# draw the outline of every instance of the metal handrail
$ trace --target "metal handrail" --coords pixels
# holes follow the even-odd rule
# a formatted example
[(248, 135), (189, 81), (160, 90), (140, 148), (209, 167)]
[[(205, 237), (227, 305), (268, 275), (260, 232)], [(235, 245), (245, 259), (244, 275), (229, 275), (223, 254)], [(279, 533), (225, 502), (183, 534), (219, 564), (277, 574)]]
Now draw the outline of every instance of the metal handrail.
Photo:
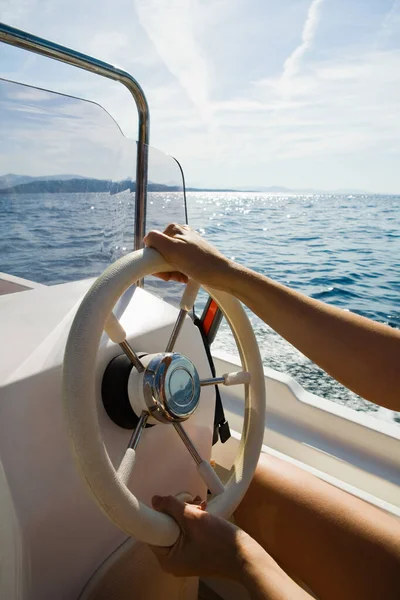
[(68, 64), (122, 83), (131, 92), (136, 104), (139, 118), (138, 129), (135, 198), (135, 218), (134, 249), (136, 250), (142, 247), (142, 241), (145, 234), (147, 199), (148, 153), (150, 117), (148, 105), (144, 92), (136, 80), (128, 73), (107, 63), (15, 28), (0, 23), (0, 41)]

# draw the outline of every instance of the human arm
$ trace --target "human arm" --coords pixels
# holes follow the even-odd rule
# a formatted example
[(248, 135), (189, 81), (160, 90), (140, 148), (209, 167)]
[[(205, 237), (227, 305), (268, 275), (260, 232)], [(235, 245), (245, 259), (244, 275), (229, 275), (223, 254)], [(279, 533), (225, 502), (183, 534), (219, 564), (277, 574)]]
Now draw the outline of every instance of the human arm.
[(290, 578), (258, 543), (242, 530), (225, 520), (211, 515), (204, 510), (204, 503), (199, 506), (183, 503), (173, 496), (153, 498), (153, 505), (155, 509), (171, 515), (181, 528), (181, 535), (175, 544), (169, 548), (151, 547), (164, 570), (176, 576), (213, 576), (231, 580), (242, 584), (249, 593), (252, 600), (308, 600), (312, 598)]
[(146, 238), (146, 244), (157, 249), (176, 270), (204, 284), (233, 294), (279, 334), (338, 381), (364, 398), (393, 410), (400, 410), (400, 332), (395, 329), (308, 297), (268, 278), (229, 260), (210, 245), (198, 234), (186, 226), (170, 225), (164, 233), (150, 232)]

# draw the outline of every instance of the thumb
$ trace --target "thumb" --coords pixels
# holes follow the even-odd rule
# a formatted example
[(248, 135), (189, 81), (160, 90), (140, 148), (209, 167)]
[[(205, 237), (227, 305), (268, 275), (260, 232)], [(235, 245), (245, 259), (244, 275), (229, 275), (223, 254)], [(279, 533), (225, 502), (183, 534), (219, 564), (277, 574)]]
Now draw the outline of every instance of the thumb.
[(174, 518), (174, 519), (180, 526), (183, 530), (184, 524), (184, 518), (185, 504), (179, 501), (176, 497), (170, 495), (168, 496), (153, 496), (152, 501), (153, 508), (159, 512), (162, 512), (167, 514)]
[(144, 242), (146, 246), (156, 249), (158, 251), (166, 258), (176, 242), (173, 238), (159, 231), (153, 230), (148, 233), (144, 238)]

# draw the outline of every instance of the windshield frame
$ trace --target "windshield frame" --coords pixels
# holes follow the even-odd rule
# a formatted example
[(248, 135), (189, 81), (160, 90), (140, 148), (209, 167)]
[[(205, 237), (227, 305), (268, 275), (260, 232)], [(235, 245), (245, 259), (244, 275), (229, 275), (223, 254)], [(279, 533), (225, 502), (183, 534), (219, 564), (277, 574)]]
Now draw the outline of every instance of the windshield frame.
[[(0, 41), (44, 56), (119, 82), (125, 86), (134, 98), (138, 113), (138, 136), (136, 166), (135, 211), (134, 228), (134, 250), (140, 249), (143, 245), (143, 240), (145, 232), (147, 201), (148, 153), (150, 118), (148, 103), (145, 94), (138, 82), (127, 72), (92, 57), (12, 27), (0, 23)], [(142, 281), (137, 283), (142, 286)]]

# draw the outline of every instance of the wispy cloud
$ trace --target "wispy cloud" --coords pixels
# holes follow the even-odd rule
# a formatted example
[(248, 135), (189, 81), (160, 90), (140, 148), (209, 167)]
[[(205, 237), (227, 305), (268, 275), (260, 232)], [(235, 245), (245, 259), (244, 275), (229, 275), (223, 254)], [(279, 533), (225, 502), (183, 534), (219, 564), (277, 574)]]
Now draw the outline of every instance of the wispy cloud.
[(134, 0), (139, 20), (154, 46), (160, 58), (170, 72), (177, 80), (206, 123), (211, 121), (212, 113), (212, 108), (209, 98), (209, 71), (207, 62), (196, 34), (196, 20), (201, 9), (197, 0), (170, 0), (166, 2), (162, 0)]
[(311, 48), (317, 29), (320, 18), (320, 11), (323, 0), (312, 0), (308, 10), (307, 16), (303, 28), (301, 38), (301, 42), (284, 62), (282, 77), (282, 82), (286, 83), (295, 76), (297, 75), (301, 67), (303, 57), (307, 51)]
[(400, 0), (393, 0), (392, 4), (389, 10), (387, 11), (382, 20), (376, 36), (376, 46), (380, 46), (384, 45), (391, 40), (392, 37), (396, 36), (395, 42), (398, 42), (398, 37), (400, 33)]

